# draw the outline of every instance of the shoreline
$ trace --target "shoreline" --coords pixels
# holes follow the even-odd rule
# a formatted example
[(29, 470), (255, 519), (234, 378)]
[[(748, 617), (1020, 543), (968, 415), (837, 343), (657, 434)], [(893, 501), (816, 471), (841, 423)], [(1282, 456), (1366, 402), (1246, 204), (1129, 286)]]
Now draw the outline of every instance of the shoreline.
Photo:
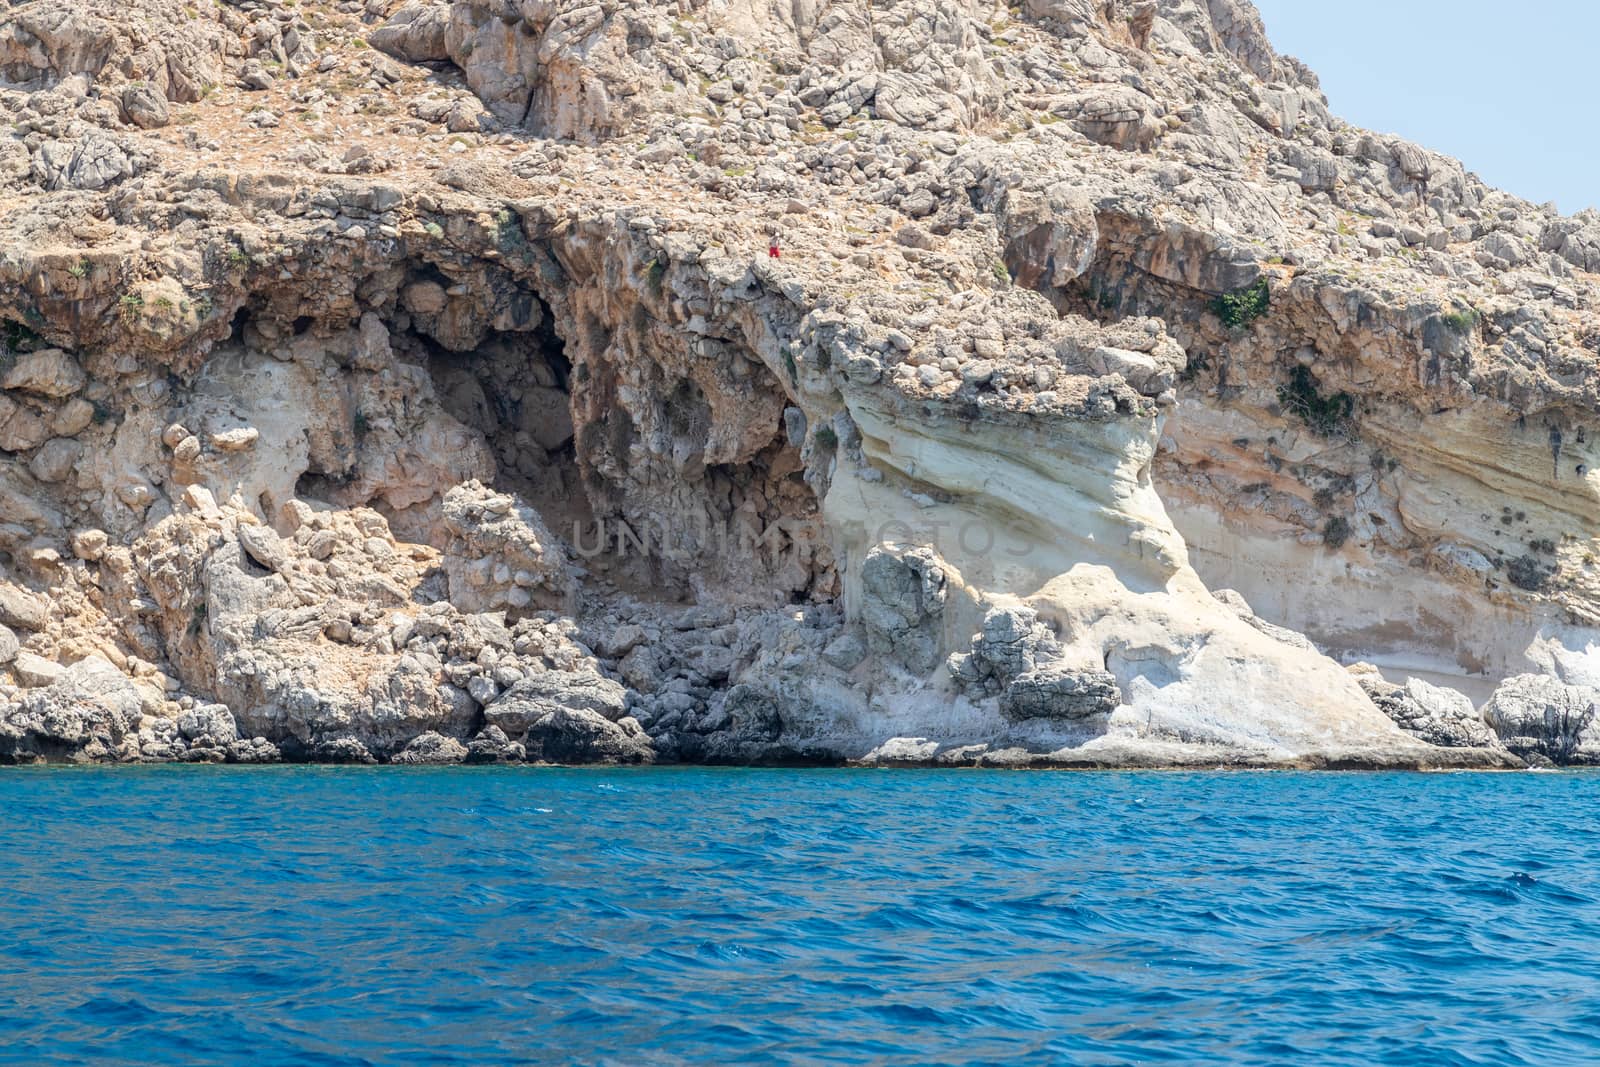
[(1534, 766), (1507, 752), (1488, 750), (1459, 750), (1443, 757), (1426, 754), (1319, 755), (1273, 760), (1243, 757), (1197, 756), (1191, 759), (1132, 759), (1121, 761), (1084, 756), (1075, 758), (1043, 753), (1001, 753), (960, 760), (920, 759), (817, 759), (624, 763), (566, 763), (535, 761), (505, 761), (365, 762), (285, 759), (253, 762), (191, 759), (126, 761), (52, 760), (0, 763), (0, 776), (13, 770), (46, 769), (193, 767), (236, 769), (286, 767), (357, 768), (401, 771), (417, 769), (484, 768), (539, 770), (674, 770), (699, 768), (729, 770), (968, 771), (972, 770), (1107, 773), (1145, 772), (1217, 774), (1255, 772), (1308, 773), (1416, 773), (1579, 771), (1592, 769), (1584, 765)]

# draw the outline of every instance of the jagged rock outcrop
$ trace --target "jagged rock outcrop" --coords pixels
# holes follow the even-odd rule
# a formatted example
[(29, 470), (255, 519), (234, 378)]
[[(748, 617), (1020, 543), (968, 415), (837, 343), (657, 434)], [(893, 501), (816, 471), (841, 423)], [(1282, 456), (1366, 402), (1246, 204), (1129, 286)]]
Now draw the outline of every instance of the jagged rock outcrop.
[(207, 89), (220, 81), (229, 47), (229, 17), (208, 0), (185, 4), (179, 0), (141, 0), (134, 18), (127, 5), (99, 0), (69, 0), (56, 5), (18, 4), (0, 19), (0, 76), (10, 85), (42, 90), (81, 78), (84, 85), (149, 85), (165, 100), (188, 103), (200, 100)]
[[(1015, 10), (967, 0), (502, 5), (473, 0), (377, 6), (80, 1), (0, 13), (0, 197), (0, 714), (8, 758), (399, 761), (780, 760), (1075, 765), (1439, 766), (1585, 758), (1512, 687), (1482, 717), (1408, 677), (1423, 663), (1471, 700), (1518, 676), (1600, 685), (1593, 448), (1600, 447), (1594, 218), (1566, 218), (1488, 188), (1452, 159), (1336, 121), (1309, 70), (1276, 52), (1243, 0), (1035, 0)], [(1340, 666), (1371, 658), (1394, 684)]]
[(1590, 686), (1572, 685), (1542, 675), (1521, 675), (1507, 680), (1499, 686), (1483, 709), (1484, 718), (1511, 750), (1532, 761), (1590, 765), (1600, 763), (1600, 690)]
[(1412, 677), (1402, 686), (1387, 682), (1377, 670), (1369, 665), (1357, 665), (1357, 679), (1374, 703), (1402, 729), (1432, 745), (1455, 748), (1493, 747), (1496, 742), (1495, 731), (1466, 696)]
[(985, 616), (981, 632), (972, 639), (971, 652), (950, 657), (949, 672), (963, 688), (984, 695), (997, 694), (1000, 714), (1011, 723), (1033, 719), (1082, 720), (1114, 711), (1123, 701), (1115, 675), (1099, 669), (1072, 669), (1051, 629), (1039, 623), (1037, 613), (1029, 608), (995, 608)]
[(937, 554), (930, 549), (921, 548), (899, 553), (884, 547), (874, 547), (861, 567), (862, 617), (870, 650), (918, 674), (928, 674), (937, 664), (946, 598), (946, 577)]
[(29, 691), (0, 721), (0, 760), (7, 762), (43, 761), (51, 758), (88, 761), (125, 758), (130, 739), (142, 715), (145, 698), (134, 682), (105, 660), (91, 658), (79, 661), (46, 686)]

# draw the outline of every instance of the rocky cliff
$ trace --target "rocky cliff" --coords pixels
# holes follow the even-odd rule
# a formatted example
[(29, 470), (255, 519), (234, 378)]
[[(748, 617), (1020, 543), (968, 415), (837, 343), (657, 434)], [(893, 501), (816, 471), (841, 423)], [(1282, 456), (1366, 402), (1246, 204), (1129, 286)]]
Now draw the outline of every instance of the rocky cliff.
[(1244, 0), (1032, 0), (1013, 8), (968, 0), (286, 2), (35, 0), (0, 8), (0, 447), (0, 760), (781, 761), (1094, 766), (1495, 766), (1600, 760), (1600, 565), (1597, 561), (1600, 217), (1568, 217), (1488, 188), (1452, 159), (1335, 120), (1310, 70), (1274, 51)]

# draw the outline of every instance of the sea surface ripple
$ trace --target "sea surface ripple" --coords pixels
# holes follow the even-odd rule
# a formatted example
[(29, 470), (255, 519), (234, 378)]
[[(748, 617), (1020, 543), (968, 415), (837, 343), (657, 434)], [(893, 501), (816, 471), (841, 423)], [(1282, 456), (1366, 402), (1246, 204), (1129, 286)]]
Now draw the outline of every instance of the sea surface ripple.
[(518, 1063), (691, 1064), (1289, 1063), (1580, 1064), (1600, 1061), (1600, 774), (1165, 774), (662, 769), (658, 770), (176, 768), (4, 770), (0, 783), (0, 1062), (302, 1065)]

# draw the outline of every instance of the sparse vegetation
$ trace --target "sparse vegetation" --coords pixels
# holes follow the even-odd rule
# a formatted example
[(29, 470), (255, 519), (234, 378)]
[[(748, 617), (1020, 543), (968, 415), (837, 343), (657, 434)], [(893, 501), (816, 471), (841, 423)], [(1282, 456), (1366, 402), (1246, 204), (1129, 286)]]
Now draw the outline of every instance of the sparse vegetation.
[(1178, 378), (1181, 383), (1190, 383), (1196, 380), (1200, 374), (1210, 369), (1210, 358), (1208, 354), (1201, 352), (1194, 352), (1189, 355), (1188, 360), (1183, 370), (1179, 373)]
[(119, 312), (124, 319), (137, 317), (142, 311), (144, 307), (144, 298), (138, 293), (126, 293), (119, 298)]
[(1481, 316), (1476, 309), (1468, 307), (1464, 309), (1455, 309), (1441, 315), (1441, 320), (1445, 326), (1458, 335), (1465, 336), (1471, 333), (1478, 326)]
[(1323, 544), (1331, 550), (1337, 551), (1345, 545), (1352, 531), (1349, 521), (1341, 516), (1335, 516), (1327, 521), (1323, 533)]
[(1516, 587), (1533, 592), (1543, 591), (1548, 581), (1548, 574), (1537, 559), (1531, 555), (1523, 555), (1505, 562), (1507, 579)]
[(1285, 412), (1301, 419), (1315, 433), (1327, 437), (1350, 433), (1350, 419), (1354, 412), (1354, 398), (1343, 392), (1325, 396), (1319, 391), (1317, 382), (1308, 367), (1297, 366), (1289, 382), (1278, 389), (1279, 402)]
[(1270, 288), (1266, 279), (1262, 278), (1252, 286), (1219, 296), (1211, 302), (1210, 308), (1228, 329), (1241, 330), (1246, 328), (1254, 321), (1266, 315), (1270, 307)]
[(510, 252), (520, 249), (527, 243), (523, 230), (521, 216), (509, 207), (498, 212), (495, 218), (496, 245), (504, 251)]
[(0, 320), (0, 348), (12, 353), (29, 351), (39, 346), (41, 339), (35, 331), (25, 324), (11, 320)]
[(1597, 714), (1597, 706), (1592, 702), (1581, 708), (1573, 704), (1559, 704), (1547, 712), (1549, 739), (1547, 750), (1554, 763), (1565, 765), (1572, 763), (1584, 736), (1594, 722)]
[(831, 451), (837, 447), (838, 441), (836, 433), (831, 426), (825, 424), (817, 428), (814, 435), (816, 446)]

